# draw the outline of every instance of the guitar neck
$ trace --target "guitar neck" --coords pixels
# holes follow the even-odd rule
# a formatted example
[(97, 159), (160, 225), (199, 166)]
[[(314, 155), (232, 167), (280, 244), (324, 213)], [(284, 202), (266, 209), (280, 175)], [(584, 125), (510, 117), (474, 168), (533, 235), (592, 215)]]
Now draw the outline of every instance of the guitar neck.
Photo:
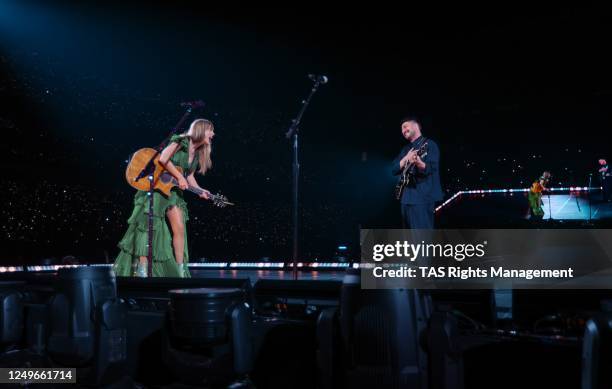
[[(189, 185), (186, 190), (187, 190), (198, 195), (200, 195), (203, 191), (200, 189), (196, 187)], [(165, 173), (168, 174), (171, 178), (171, 183), (178, 187), (178, 180), (174, 177), (169, 174), (171, 173)]]
[(189, 191), (198, 195), (201, 195), (203, 192), (203, 190), (192, 186), (190, 186), (186, 189)]
[[(224, 196), (217, 194), (212, 194), (212, 192), (209, 196), (209, 200), (213, 201), (217, 206), (219, 202), (225, 205), (235, 205), (232, 203), (228, 202), (226, 198)], [(204, 192), (204, 190), (190, 185), (185, 189), (199, 196)], [(178, 185), (177, 180), (173, 178), (172, 180), (173, 184)]]
[[(186, 189), (189, 191), (199, 196), (200, 195), (204, 192), (203, 190), (192, 186), (190, 186)], [(209, 200), (213, 201), (213, 202), (217, 200), (219, 197), (219, 195), (217, 194), (212, 194), (212, 192), (209, 196)]]

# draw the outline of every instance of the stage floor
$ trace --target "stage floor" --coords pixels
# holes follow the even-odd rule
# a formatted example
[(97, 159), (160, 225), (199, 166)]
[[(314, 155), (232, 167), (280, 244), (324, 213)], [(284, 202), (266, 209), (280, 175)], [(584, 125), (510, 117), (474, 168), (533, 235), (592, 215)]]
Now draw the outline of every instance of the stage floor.
[(590, 205), (587, 198), (581, 197), (573, 194), (569, 195), (560, 195), (543, 196), (543, 200), (544, 204), (543, 208), (545, 213), (544, 219), (550, 218), (564, 220), (588, 220), (589, 218), (598, 220), (601, 219), (608, 219), (612, 218), (612, 203), (591, 202)]

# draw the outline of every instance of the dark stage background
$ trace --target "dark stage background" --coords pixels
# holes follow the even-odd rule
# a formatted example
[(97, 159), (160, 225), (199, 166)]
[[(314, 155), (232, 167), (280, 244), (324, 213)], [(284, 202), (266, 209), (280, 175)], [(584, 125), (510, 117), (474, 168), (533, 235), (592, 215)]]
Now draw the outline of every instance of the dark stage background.
[(609, 11), (595, 8), (456, 8), (326, 7), (302, 4), (296, 9), (231, 6), (225, 8), (181, 2), (163, 5), (132, 1), (130, 5), (41, 1), (3, 1), (0, 5), (0, 128), (2, 132), (1, 260), (6, 264), (69, 255), (113, 261), (131, 209), (133, 192), (123, 178), (127, 157), (138, 148), (158, 145), (181, 115), (180, 101), (203, 99), (208, 106), (193, 116), (213, 119), (217, 133), (213, 147), (213, 171), (198, 179), (203, 187), (226, 194), (237, 206), (220, 210), (191, 196), (188, 230), (192, 258), (257, 259), (266, 256), (282, 260), (291, 255), (291, 144), (283, 136), (311, 85), (307, 73), (324, 74), (331, 80), (319, 90), (303, 119), (301, 141), (302, 251), (304, 259), (330, 258), (339, 244), (348, 245), (350, 254), (357, 254), (359, 227), (399, 227), (399, 211), (393, 197), (395, 178), (390, 175), (390, 163), (404, 143), (398, 122), (407, 112), (421, 115), (425, 133), (440, 144), (443, 187), (448, 197), (462, 189), (525, 187), (545, 169), (552, 170), (555, 185), (586, 185), (599, 157), (610, 157), (608, 136), (612, 95)]

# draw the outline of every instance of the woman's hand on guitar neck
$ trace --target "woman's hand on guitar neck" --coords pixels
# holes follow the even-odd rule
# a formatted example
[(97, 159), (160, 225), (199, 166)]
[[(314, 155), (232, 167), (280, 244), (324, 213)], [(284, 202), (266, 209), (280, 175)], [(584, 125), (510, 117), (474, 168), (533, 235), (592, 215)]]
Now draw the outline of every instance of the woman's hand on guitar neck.
[(203, 189), (199, 197), (207, 200), (211, 199), (212, 194), (211, 193), (210, 191)]

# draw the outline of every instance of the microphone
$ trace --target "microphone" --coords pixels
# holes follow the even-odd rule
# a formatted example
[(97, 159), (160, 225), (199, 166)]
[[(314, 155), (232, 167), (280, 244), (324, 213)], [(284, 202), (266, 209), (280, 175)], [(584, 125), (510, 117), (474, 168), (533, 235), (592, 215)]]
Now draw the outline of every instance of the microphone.
[(197, 101), (187, 102), (183, 102), (179, 105), (182, 107), (199, 108), (201, 108), (205, 106), (205, 104), (203, 101), (199, 100)]
[(324, 75), (319, 75), (309, 74), (308, 77), (310, 79), (321, 84), (324, 84), (328, 82), (328, 77), (327, 77)]

